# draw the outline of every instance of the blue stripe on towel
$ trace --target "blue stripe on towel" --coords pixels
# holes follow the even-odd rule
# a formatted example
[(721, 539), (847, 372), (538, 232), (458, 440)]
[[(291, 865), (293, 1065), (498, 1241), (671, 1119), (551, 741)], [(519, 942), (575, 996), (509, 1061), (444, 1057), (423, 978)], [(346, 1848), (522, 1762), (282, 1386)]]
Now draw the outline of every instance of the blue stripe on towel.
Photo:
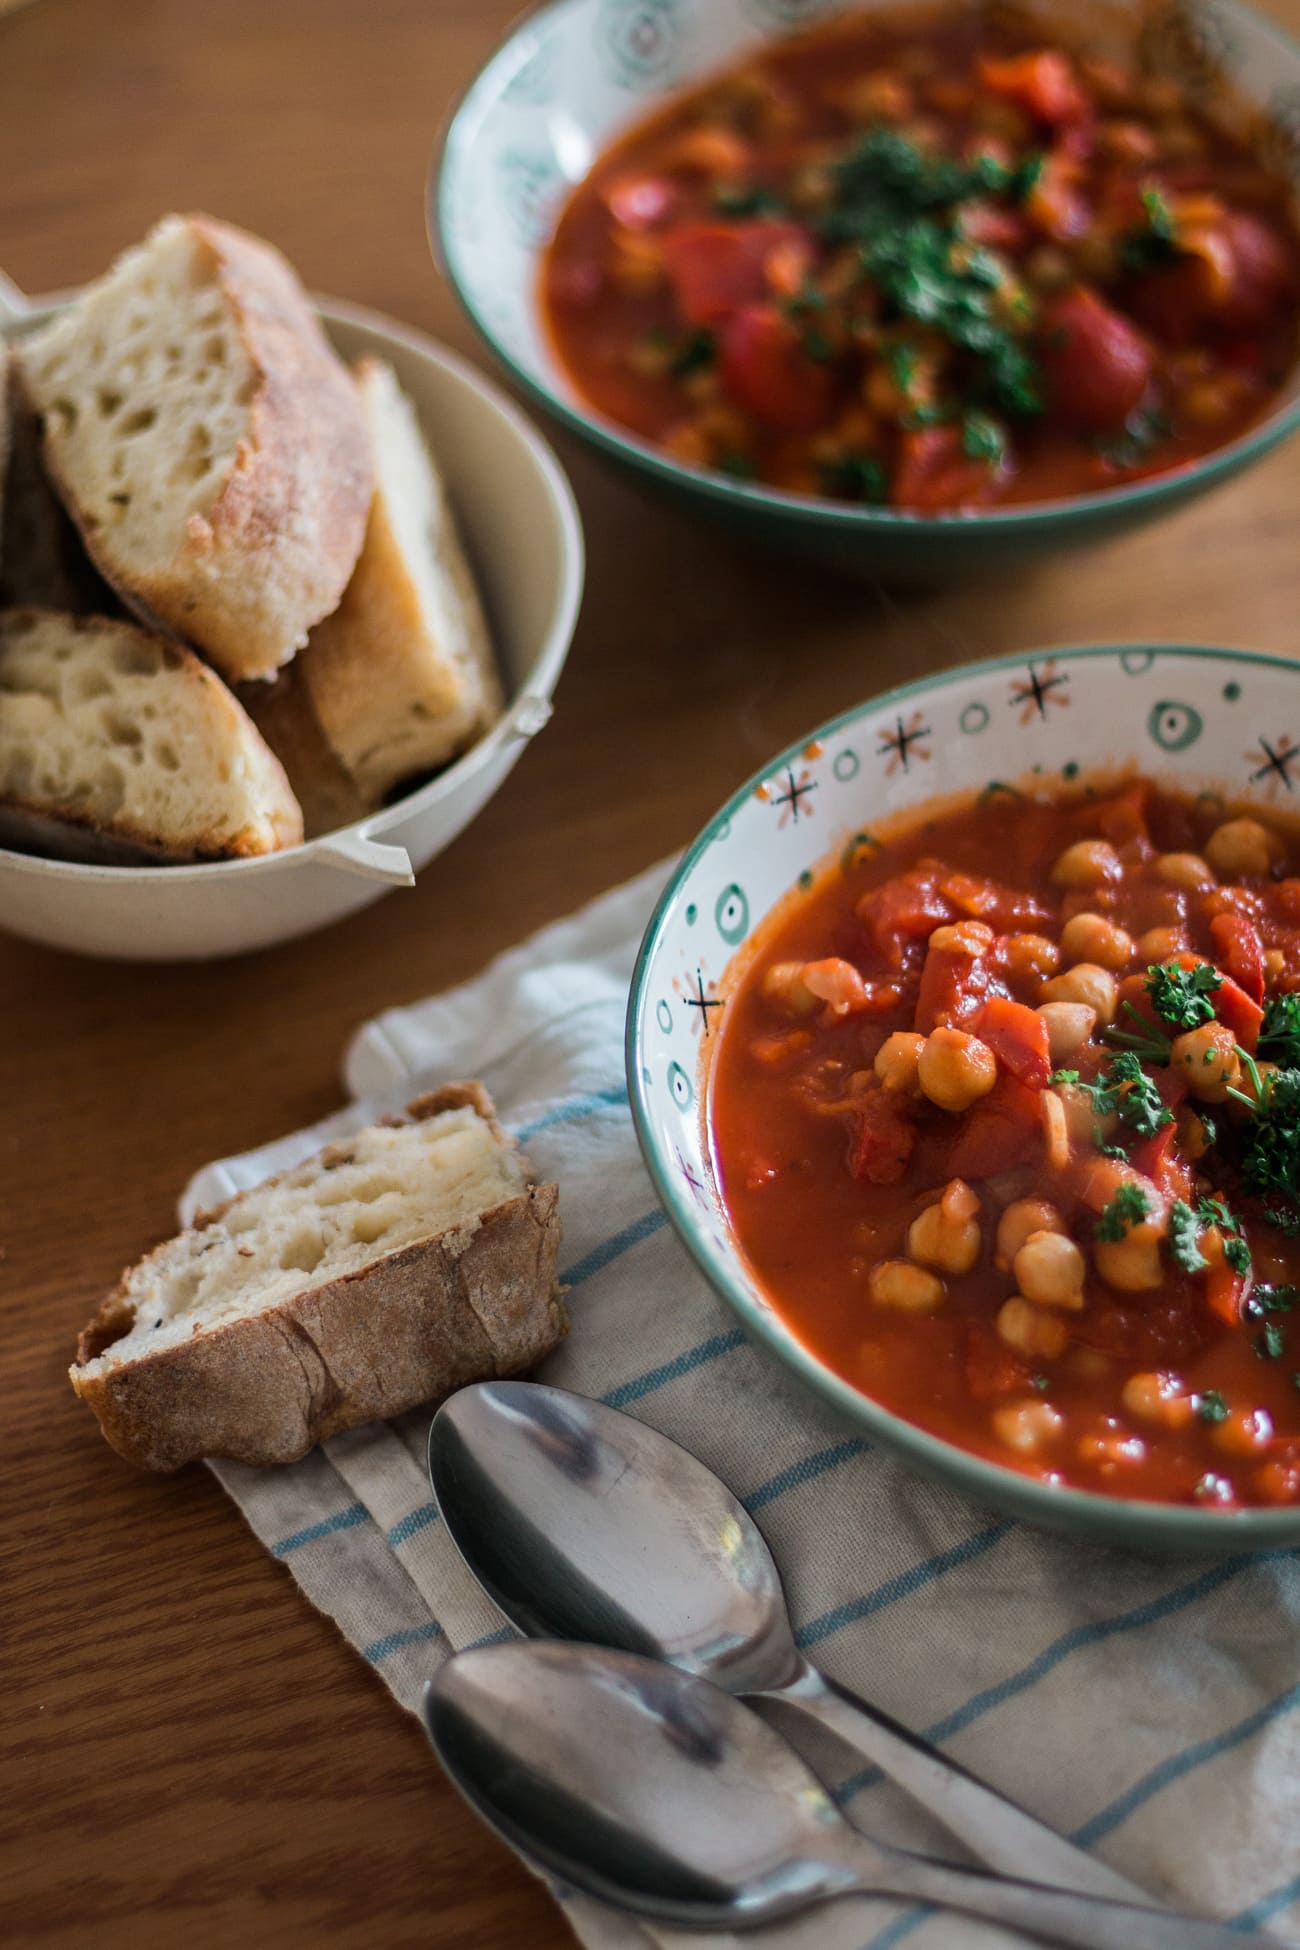
[(377, 1664), (395, 1652), (411, 1644), (428, 1641), (443, 1636), (442, 1629), (435, 1619), (422, 1625), (397, 1631), (373, 1641), (362, 1649), (362, 1656), (370, 1663)]
[(579, 1286), (598, 1272), (641, 1242), (659, 1231), (667, 1224), (666, 1216), (661, 1209), (655, 1208), (591, 1251), (571, 1268), (561, 1274), (561, 1283), (570, 1288)]
[(476, 1650), (501, 1644), (519, 1637), (518, 1633), (511, 1625), (507, 1624), (473, 1642), (462, 1650)]
[(866, 1452), (868, 1445), (861, 1438), (854, 1438), (795, 1462), (756, 1488), (748, 1498), (742, 1499), (751, 1513), (764, 1507), (790, 1490), (837, 1468), (850, 1459)]
[(530, 1123), (519, 1128), (514, 1135), (523, 1144), (543, 1131), (559, 1126), (580, 1121), (599, 1112), (602, 1108), (626, 1108), (629, 1098), (624, 1084), (606, 1090), (588, 1093), (560, 1101)]
[(665, 1385), (745, 1345), (744, 1334), (739, 1330), (731, 1330), (704, 1341), (668, 1362), (617, 1387), (602, 1397), (604, 1404), (618, 1409), (642, 1398)]
[(1252, 1930), (1275, 1917), (1300, 1900), (1300, 1874), (1286, 1884), (1260, 1898), (1248, 1908), (1241, 1911), (1230, 1920), (1230, 1927), (1244, 1931)]
[(420, 1531), (439, 1520), (439, 1512), (436, 1504), (430, 1501), (420, 1505), (390, 1529), (387, 1534), (387, 1540), (391, 1548), (398, 1549)]
[(796, 1635), (796, 1642), (804, 1651), (848, 1624), (872, 1615), (930, 1583), (935, 1579), (981, 1555), (1003, 1539), (1014, 1527), (1004, 1521), (994, 1525), (893, 1577), (870, 1592), (840, 1605), (800, 1628)]
[(1111, 1833), (1142, 1805), (1176, 1781), (1246, 1741), (1276, 1719), (1300, 1706), (1300, 1683), (1296, 1684), (1231, 1727), (1193, 1744), (1166, 1759), (1074, 1832), (1071, 1839), (1087, 1848)]
[(363, 1503), (355, 1502), (337, 1514), (289, 1535), (271, 1546), (271, 1554), (277, 1558), (283, 1558), (300, 1548), (333, 1533), (350, 1528), (367, 1520), (368, 1513)]

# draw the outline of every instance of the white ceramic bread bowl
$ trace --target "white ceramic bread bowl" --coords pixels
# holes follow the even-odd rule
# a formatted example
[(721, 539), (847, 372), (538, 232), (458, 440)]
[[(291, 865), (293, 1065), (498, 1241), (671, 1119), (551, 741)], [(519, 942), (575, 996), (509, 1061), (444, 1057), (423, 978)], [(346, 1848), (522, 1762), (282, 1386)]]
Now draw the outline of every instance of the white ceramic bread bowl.
[[(546, 722), (579, 610), (585, 556), (573, 492), (549, 446), (495, 385), (421, 334), (360, 307), (322, 298), (315, 302), (332, 342), (348, 362), (369, 353), (389, 361), (414, 405), (445, 480), (479, 582), (503, 669), (508, 708), (490, 732), (444, 772), (364, 820), (266, 857), (167, 867), (110, 867), (66, 862), (0, 849), (0, 928), (47, 945), (101, 957), (138, 960), (201, 959), (242, 953), (294, 938), (355, 913), (392, 887), (413, 884), (416, 872), (454, 839), (502, 783), (527, 742)], [(26, 299), (0, 274), (0, 328), (15, 336), (49, 315), (61, 298)]]

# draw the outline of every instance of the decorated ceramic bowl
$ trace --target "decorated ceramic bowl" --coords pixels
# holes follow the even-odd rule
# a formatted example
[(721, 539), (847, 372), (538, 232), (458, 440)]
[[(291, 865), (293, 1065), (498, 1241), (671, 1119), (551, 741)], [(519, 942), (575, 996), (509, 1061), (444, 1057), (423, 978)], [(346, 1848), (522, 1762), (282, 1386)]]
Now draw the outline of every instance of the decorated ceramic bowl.
[(1130, 770), (1185, 792), (1257, 803), (1276, 812), (1300, 811), (1300, 665), (1235, 651), (1157, 645), (1066, 649), (972, 665), (900, 688), (850, 710), (779, 755), (730, 799), (686, 853), (661, 899), (642, 944), (632, 984), (626, 1033), (629, 1093), (643, 1153), (668, 1216), (705, 1275), (775, 1357), (883, 1445), (979, 1499), (1050, 1527), (1169, 1550), (1233, 1550), (1300, 1541), (1300, 1507), (1224, 1510), (1121, 1499), (1045, 1483), (960, 1449), (900, 1418), (830, 1371), (773, 1309), (739, 1249), (716, 1184), (703, 1112), (709, 1065), (748, 944), (777, 904), (870, 842), (879, 822), (948, 795), (1006, 793), (1028, 784), (1063, 786), (1094, 773)]
[[(471, 83), (449, 123), (430, 187), (430, 230), (434, 249), (471, 318), (521, 387), (540, 405), (655, 488), (758, 539), (852, 570), (880, 571), (913, 581), (1039, 553), (1149, 521), (1235, 473), (1300, 425), (1300, 372), (1265, 418), (1223, 447), (1163, 475), (1069, 499), (931, 516), (794, 495), (685, 465), (597, 412), (576, 392), (549, 345), (538, 302), (542, 257), (564, 199), (614, 137), (674, 91), (725, 67), (761, 43), (810, 25), (860, 0), (554, 0), (527, 13)], [(1300, 47), (1235, 0), (1142, 0), (1128, 11), (1158, 73), (1178, 79), (1199, 103), (1223, 89), (1244, 105), (1269, 161), (1300, 179)]]

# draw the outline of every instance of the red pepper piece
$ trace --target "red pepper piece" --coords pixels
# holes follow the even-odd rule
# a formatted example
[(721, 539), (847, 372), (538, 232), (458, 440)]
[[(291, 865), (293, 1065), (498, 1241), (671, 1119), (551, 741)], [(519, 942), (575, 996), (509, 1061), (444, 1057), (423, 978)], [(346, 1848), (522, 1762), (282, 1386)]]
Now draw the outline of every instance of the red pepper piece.
[(876, 949), (895, 966), (901, 964), (904, 943), (926, 938), (939, 926), (953, 919), (954, 909), (938, 890), (935, 875), (919, 869), (892, 879), (863, 895), (856, 905), (856, 914), (870, 932)]
[(868, 1092), (854, 1112), (848, 1159), (850, 1173), (854, 1178), (878, 1185), (897, 1184), (905, 1175), (916, 1139), (915, 1127), (898, 1100), (877, 1089)]
[(1265, 990), (1265, 967), (1263, 946), (1258, 930), (1251, 921), (1237, 914), (1223, 913), (1214, 916), (1209, 926), (1218, 965), (1255, 1003), (1262, 1004)]
[(929, 947), (923, 967), (913, 1026), (920, 1034), (927, 1034), (940, 1023), (969, 1029), (969, 1020), (981, 1009), (994, 978), (989, 958), (969, 956), (946, 948)]
[(970, 457), (964, 451), (962, 430), (955, 426), (936, 426), (901, 433), (891, 495), (894, 505), (920, 512), (936, 513), (981, 504), (991, 499), (997, 487), (1000, 474), (985, 459)]
[(1077, 432), (1104, 432), (1121, 426), (1141, 401), (1151, 377), (1151, 357), (1146, 342), (1129, 320), (1111, 308), (1090, 288), (1082, 286), (1067, 292), (1044, 311), (1041, 322), (1041, 362), (1049, 397), (1059, 419)]
[(1230, 1030), (1239, 1046), (1249, 1054), (1254, 1055), (1263, 1018), (1263, 1010), (1231, 977), (1225, 976), (1221, 986), (1213, 998), (1217, 1020)]
[(1016, 103), (1039, 121), (1053, 126), (1087, 118), (1092, 110), (1089, 98), (1081, 87), (1068, 57), (1057, 49), (1045, 49), (1021, 53), (1002, 58), (983, 54), (978, 61), (979, 82), (987, 91)]
[(995, 1175), (1041, 1158), (1042, 1138), (1040, 1092), (1003, 1073), (990, 1093), (965, 1113), (947, 1162), (947, 1174), (971, 1180)]
[(1240, 1322), (1244, 1277), (1231, 1268), (1224, 1259), (1215, 1257), (1205, 1277), (1205, 1295), (1207, 1304), (1212, 1312), (1229, 1326), (1237, 1326)]
[(1046, 1020), (1028, 1005), (1001, 997), (992, 997), (984, 1004), (974, 1025), (974, 1032), (991, 1047), (1001, 1064), (1013, 1077), (1035, 1089), (1045, 1088), (1052, 1074)]

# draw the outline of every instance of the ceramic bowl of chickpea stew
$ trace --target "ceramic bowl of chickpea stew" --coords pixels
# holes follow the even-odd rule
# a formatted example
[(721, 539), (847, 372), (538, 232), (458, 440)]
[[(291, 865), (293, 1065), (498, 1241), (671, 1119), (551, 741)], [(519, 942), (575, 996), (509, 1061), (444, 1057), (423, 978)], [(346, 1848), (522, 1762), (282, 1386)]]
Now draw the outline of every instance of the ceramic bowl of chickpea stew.
[(746, 529), (847, 566), (931, 574), (1056, 546), (1150, 518), (1246, 464), (1299, 423), (1300, 235), (1296, 221), (1300, 50), (1243, 7), (1195, 0), (981, 7), (888, 0), (848, 8), (753, 0), (560, 0), (529, 15), (472, 84), (449, 128), (430, 206), (435, 246), (470, 315), (523, 384), (552, 411), (653, 483)]
[(629, 1084), (641, 1145), (670, 1219), (716, 1288), (778, 1357), (877, 1439), (977, 1497), (1050, 1525), (1163, 1548), (1232, 1550), (1300, 1538), (1300, 667), (1263, 656), (1195, 648), (1133, 646), (1066, 650), (962, 668), (860, 705), (780, 756), (737, 793), (686, 855), (646, 933), (627, 1022)]

